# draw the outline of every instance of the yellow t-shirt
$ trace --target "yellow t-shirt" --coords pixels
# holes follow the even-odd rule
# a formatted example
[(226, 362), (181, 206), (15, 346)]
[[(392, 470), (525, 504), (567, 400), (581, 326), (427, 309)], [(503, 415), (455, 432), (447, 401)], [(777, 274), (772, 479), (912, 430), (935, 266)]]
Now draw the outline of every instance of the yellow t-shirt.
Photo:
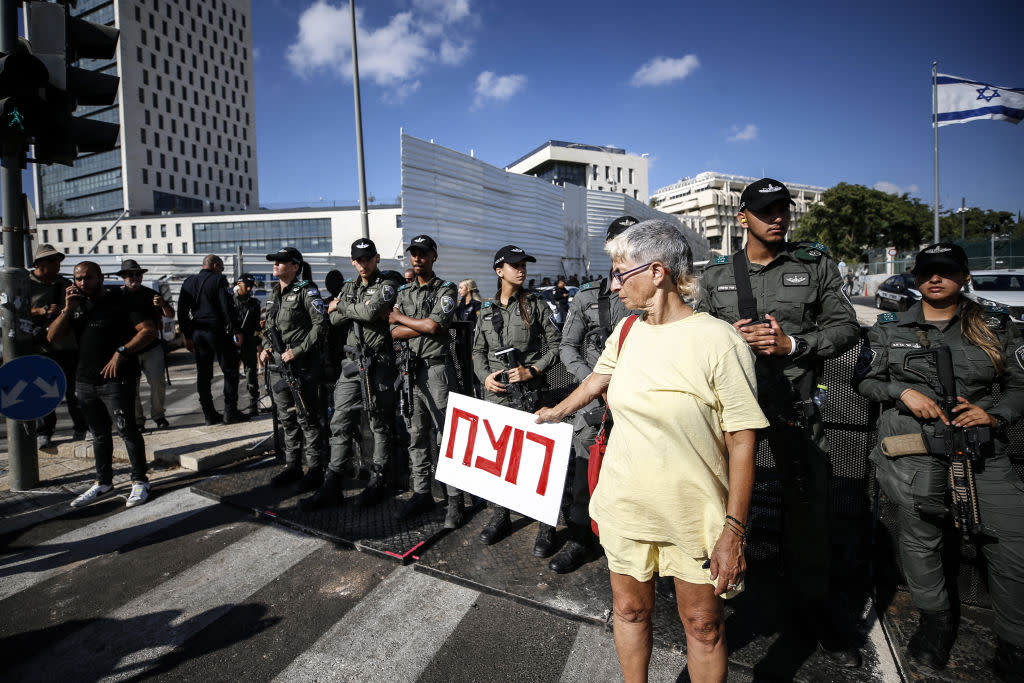
[(600, 528), (633, 540), (672, 543), (695, 558), (707, 557), (720, 536), (725, 519), (729, 481), (724, 432), (762, 428), (769, 425), (758, 404), (752, 351), (737, 330), (727, 323), (704, 313), (695, 313), (681, 320), (656, 326), (637, 320), (628, 334), (621, 355), (617, 359), (621, 321), (610, 337), (593, 372), (612, 375), (607, 395), (615, 422), (589, 510)]

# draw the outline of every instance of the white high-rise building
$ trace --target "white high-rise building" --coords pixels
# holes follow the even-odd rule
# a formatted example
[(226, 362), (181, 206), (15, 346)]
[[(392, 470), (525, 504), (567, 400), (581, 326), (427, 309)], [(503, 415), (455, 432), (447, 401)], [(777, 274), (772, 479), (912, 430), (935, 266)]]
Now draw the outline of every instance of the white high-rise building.
[(567, 183), (593, 190), (621, 193), (633, 199), (646, 203), (648, 199), (648, 158), (644, 155), (628, 154), (624, 149), (550, 140), (506, 167), (505, 171), (538, 177), (563, 186)]
[[(691, 178), (685, 178), (671, 185), (656, 190), (651, 196), (650, 205), (662, 212), (698, 220), (699, 224), (694, 227), (707, 239), (712, 250), (719, 254), (731, 254), (742, 247), (745, 232), (736, 217), (739, 211), (740, 196), (744, 188), (758, 178), (710, 172), (703, 172)], [(784, 181), (794, 200), (789, 234), (798, 227), (800, 220), (813, 204), (820, 203), (822, 194), (827, 188)]]
[(87, 21), (116, 26), (121, 30), (115, 61), (83, 60), (82, 67), (120, 76), (120, 87), (116, 104), (105, 107), (79, 107), (74, 114), (120, 123), (120, 146), (113, 151), (80, 156), (73, 166), (36, 166), (34, 190), (40, 219), (117, 217), (125, 209), (132, 215), (240, 211), (258, 206), (257, 165), (254, 108), (251, 8), (249, 0), (79, 0), (71, 12)]

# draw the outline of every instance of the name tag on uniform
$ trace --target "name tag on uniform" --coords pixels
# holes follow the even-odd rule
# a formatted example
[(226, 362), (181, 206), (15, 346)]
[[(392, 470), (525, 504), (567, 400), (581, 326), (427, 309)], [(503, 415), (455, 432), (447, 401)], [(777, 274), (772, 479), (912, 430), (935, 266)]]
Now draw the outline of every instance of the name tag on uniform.
[(808, 286), (809, 282), (809, 275), (806, 273), (784, 273), (783, 278), (783, 282), (784, 286)]
[(737, 287), (733, 284), (734, 285), (721, 285), (717, 286), (717, 291), (721, 292), (728, 291), (736, 291)]
[(922, 348), (921, 343), (911, 342), (890, 342), (889, 347), (895, 349), (918, 349)]
[(287, 295), (284, 300), (287, 301), (295, 301), (298, 295), (296, 294), (290, 294), (292, 295)]

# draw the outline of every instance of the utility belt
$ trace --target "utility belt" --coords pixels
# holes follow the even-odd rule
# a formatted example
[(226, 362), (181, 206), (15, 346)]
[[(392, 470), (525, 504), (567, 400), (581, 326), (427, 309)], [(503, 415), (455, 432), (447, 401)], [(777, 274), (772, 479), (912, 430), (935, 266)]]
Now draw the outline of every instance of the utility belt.
[(957, 427), (935, 420), (933, 434), (929, 434), (922, 427), (920, 431), (886, 437), (880, 443), (881, 452), (888, 458), (927, 454), (937, 458), (948, 465), (952, 459), (961, 456), (973, 461), (982, 461), (994, 453), (994, 444), (992, 431), (989, 426), (965, 427)]
[[(392, 369), (396, 367), (396, 360), (393, 354), (378, 352), (371, 352), (368, 355), (371, 362), (374, 367), (379, 367), (385, 369)], [(346, 346), (345, 354), (345, 358), (352, 363), (358, 363), (358, 355), (350, 350)]]

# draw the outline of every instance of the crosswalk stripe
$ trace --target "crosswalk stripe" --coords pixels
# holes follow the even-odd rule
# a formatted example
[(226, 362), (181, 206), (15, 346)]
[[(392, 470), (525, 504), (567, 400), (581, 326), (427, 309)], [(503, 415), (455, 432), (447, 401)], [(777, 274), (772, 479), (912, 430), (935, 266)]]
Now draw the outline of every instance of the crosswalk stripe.
[(274, 679), (276, 683), (306, 682), (312, 680), (381, 681), (415, 681), (479, 596), (474, 590), (437, 579), (407, 566), (395, 571)]
[(166, 494), (157, 496), (145, 505), (129, 509), (44, 542), (11, 557), (9, 562), (0, 561), (0, 600), (55, 576), (71, 570), (95, 557), (102, 555), (163, 528), (216, 503), (206, 498), (193, 494), (185, 488)]
[(593, 681), (621, 681), (622, 677), (612, 632), (601, 626), (590, 624), (582, 624), (579, 629), (558, 683), (589, 683)]
[[(42, 653), (11, 672), (13, 681), (30, 672), (34, 680), (60, 680), (62, 668), (74, 661), (75, 675), (84, 680), (117, 681), (139, 675), (186, 640), (311, 553), (324, 546), (327, 542), (278, 526), (264, 526), (148, 592), (128, 602), (113, 612), (89, 624)], [(124, 577), (129, 587), (131, 577)]]

